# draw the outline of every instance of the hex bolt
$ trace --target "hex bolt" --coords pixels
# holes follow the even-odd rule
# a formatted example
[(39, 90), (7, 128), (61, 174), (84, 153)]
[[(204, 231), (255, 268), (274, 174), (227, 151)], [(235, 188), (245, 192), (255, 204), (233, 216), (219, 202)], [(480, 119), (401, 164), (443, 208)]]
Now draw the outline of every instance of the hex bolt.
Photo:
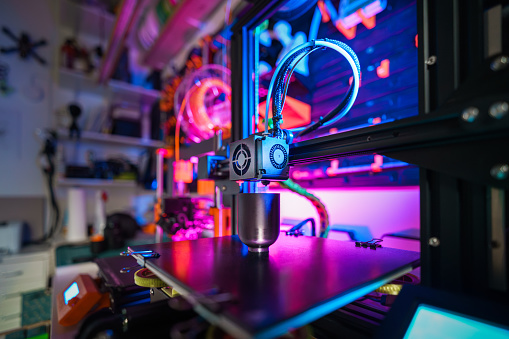
[(501, 119), (505, 116), (506, 116), (509, 111), (509, 104), (506, 102), (500, 101), (502, 102), (497, 102), (491, 105), (489, 109), (489, 115), (494, 118), (497, 119)]
[(509, 65), (509, 57), (507, 56), (500, 56), (495, 59), (494, 59), (490, 65), (490, 68), (494, 71), (499, 71), (504, 69), (508, 67)]
[(429, 245), (433, 247), (438, 247), (440, 244), (440, 240), (436, 237), (431, 237), (428, 242)]
[(463, 111), (461, 116), (462, 120), (463, 120), (470, 123), (474, 122), (477, 118), (479, 114), (479, 109), (475, 107), (468, 107)]
[(509, 174), (509, 164), (498, 164), (494, 166), (493, 166), (491, 170), (490, 171), (491, 176), (496, 179), (499, 180), (503, 180), (508, 178)]
[(437, 57), (433, 55), (429, 57), (425, 62), (426, 65), (430, 66), (435, 64), (437, 60)]

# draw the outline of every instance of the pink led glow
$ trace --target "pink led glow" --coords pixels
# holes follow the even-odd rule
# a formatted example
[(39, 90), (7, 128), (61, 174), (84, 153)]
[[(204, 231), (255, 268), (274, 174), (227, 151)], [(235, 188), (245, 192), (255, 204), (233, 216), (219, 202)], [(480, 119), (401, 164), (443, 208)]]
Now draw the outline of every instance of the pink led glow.
[(349, 29), (357, 25), (363, 21), (357, 12), (355, 12), (342, 19), (340, 19), (340, 21), (342, 25), (345, 29)]
[[(359, 88), (362, 84), (362, 71), (360, 74), (359, 83)], [(353, 81), (353, 77), (352, 75), (349, 79), (349, 85), (351, 85)]]
[(381, 2), (378, 0), (377, 0), (366, 6), (362, 9), (361, 8), (362, 13), (366, 18), (370, 18), (374, 16), (384, 10), (384, 7), (381, 6)]
[(165, 157), (169, 156), (169, 150), (164, 148), (160, 148), (156, 150), (156, 153), (163, 156), (164, 157)]

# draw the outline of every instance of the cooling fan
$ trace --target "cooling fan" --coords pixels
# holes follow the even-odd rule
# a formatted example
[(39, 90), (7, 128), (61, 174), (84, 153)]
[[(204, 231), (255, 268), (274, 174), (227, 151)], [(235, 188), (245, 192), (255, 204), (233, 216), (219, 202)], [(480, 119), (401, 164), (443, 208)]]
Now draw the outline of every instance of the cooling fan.
[(244, 176), (251, 167), (251, 152), (246, 144), (241, 143), (237, 146), (233, 152), (232, 159), (232, 165), (234, 172), (239, 176)]
[(263, 135), (251, 135), (248, 138), (230, 143), (230, 180), (284, 180), (288, 179), (289, 170), (288, 163), (289, 146), (284, 140)]

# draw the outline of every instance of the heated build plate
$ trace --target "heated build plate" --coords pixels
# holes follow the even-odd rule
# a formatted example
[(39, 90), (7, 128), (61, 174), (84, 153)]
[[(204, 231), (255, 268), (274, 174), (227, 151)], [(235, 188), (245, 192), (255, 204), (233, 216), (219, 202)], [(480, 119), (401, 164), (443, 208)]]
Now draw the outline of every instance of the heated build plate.
[(129, 251), (153, 250), (160, 254), (159, 258), (147, 258), (133, 254), (139, 263), (145, 266), (174, 288), (194, 305), (196, 311), (210, 322), (216, 324), (237, 338), (270, 338), (283, 334), (289, 329), (305, 325), (353, 301), (386, 283), (408, 272), (419, 264), (420, 253), (387, 248), (372, 249), (357, 247), (352, 243), (313, 237), (293, 237), (281, 235), (275, 244), (271, 246), (268, 256), (261, 256), (248, 252), (247, 246), (243, 245), (237, 236), (201, 239), (191, 241), (173, 242), (131, 247)]

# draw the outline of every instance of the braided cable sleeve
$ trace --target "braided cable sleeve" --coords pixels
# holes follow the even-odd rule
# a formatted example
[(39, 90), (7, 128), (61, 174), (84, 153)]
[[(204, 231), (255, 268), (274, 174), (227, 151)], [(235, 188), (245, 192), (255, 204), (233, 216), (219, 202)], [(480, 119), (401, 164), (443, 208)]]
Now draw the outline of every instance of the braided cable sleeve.
[[(292, 67), (293, 62), (302, 55), (307, 53), (311, 51), (314, 47), (305, 47), (290, 55), (290, 56), (285, 62), (283, 66), (276, 76), (275, 86), (272, 97), (272, 113), (274, 125), (274, 129), (277, 131), (280, 127), (280, 120), (282, 120), (282, 102), (284, 101), (283, 92), (285, 85), (285, 80)], [(297, 62), (301, 60), (302, 59), (298, 59)]]
[(329, 230), (329, 223), (330, 225), (329, 215), (325, 206), (318, 197), (317, 197), (295, 182), (290, 179), (279, 183), (281, 187), (285, 188), (300, 195), (304, 197), (311, 202), (317, 211), (319, 218), (319, 225), (320, 227), (319, 236), (323, 238), (327, 238)]
[[(282, 59), (275, 72), (270, 84), (269, 89), (266, 106), (269, 113), (270, 98), (272, 95), (272, 112), (274, 127), (274, 137), (282, 137), (283, 133), (280, 127), (283, 118), (282, 113), (291, 76), (297, 64), (309, 54), (321, 46), (333, 49), (343, 55), (347, 60), (352, 68), (354, 75), (353, 80), (345, 97), (339, 105), (324, 117), (303, 130), (299, 129), (300, 133), (299, 136), (312, 132), (322, 126), (326, 126), (334, 123), (346, 115), (353, 105), (358, 92), (360, 80), (360, 63), (355, 53), (349, 46), (342, 42), (334, 40), (324, 39), (318, 40), (306, 43), (295, 48)], [(267, 114), (266, 125), (268, 121), (268, 114)]]

